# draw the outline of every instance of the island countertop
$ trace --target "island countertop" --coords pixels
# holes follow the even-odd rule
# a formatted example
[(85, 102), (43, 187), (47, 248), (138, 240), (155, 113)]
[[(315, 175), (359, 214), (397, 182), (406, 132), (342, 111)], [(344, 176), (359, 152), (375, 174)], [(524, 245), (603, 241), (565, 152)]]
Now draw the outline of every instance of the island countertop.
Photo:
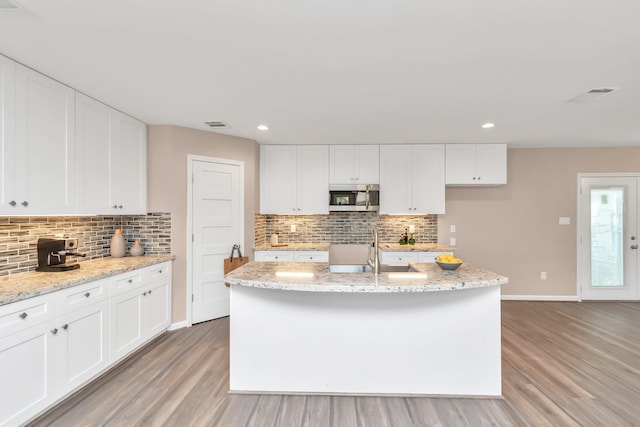
[(446, 271), (432, 263), (418, 263), (409, 265), (416, 271), (401, 273), (382, 273), (377, 276), (370, 272), (358, 273), (337, 273), (329, 272), (329, 265), (324, 263), (269, 262), (250, 262), (227, 274), (224, 279), (228, 284), (250, 287), (272, 289), (315, 292), (388, 293), (445, 291), (497, 286), (508, 283), (508, 278), (478, 267), (465, 263), (454, 271)]
[(28, 272), (11, 275), (0, 278), (0, 305), (7, 304), (40, 295), (108, 277), (175, 259), (175, 255), (148, 255), (137, 257), (124, 257), (118, 258), (108, 257), (101, 259), (80, 262), (81, 268), (60, 272)]

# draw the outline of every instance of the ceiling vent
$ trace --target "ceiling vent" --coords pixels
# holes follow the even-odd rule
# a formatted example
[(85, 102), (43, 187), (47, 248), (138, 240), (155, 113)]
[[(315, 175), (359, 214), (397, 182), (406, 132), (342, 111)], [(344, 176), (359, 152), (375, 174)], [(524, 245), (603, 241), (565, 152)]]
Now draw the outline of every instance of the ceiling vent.
[(206, 125), (212, 128), (220, 129), (223, 128), (230, 128), (230, 126), (226, 123), (223, 121), (209, 121), (204, 123), (206, 124)]
[(589, 90), (589, 91), (572, 98), (566, 101), (570, 103), (585, 103), (593, 101), (601, 98), (609, 94), (614, 91), (621, 89), (617, 87), (604, 87), (602, 88), (596, 88)]

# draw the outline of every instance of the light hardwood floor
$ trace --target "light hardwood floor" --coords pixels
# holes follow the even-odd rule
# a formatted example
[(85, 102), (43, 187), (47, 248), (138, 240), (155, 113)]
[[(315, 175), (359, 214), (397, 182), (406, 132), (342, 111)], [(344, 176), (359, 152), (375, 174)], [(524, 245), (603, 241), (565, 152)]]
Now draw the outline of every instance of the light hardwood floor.
[(455, 399), (411, 397), (278, 396), (228, 395), (228, 319), (220, 319), (165, 334), (113, 370), (32, 423), (33, 426), (271, 426), (343, 426), (347, 427), (388, 426), (640, 426), (640, 303), (507, 302), (502, 302), (503, 399)]

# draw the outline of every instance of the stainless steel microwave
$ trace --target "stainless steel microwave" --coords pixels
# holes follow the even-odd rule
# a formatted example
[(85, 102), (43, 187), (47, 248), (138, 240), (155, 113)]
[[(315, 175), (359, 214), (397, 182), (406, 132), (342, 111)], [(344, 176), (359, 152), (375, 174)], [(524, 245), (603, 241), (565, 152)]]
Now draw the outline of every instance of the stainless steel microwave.
[(344, 185), (330, 185), (330, 192), (329, 211), (379, 211), (379, 192), (380, 186), (377, 184), (348, 184)]

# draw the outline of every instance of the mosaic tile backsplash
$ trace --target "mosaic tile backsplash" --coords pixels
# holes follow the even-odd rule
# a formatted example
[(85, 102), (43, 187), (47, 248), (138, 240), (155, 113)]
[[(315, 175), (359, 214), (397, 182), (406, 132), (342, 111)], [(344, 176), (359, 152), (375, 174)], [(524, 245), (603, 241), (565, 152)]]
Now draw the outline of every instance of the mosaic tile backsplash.
[(171, 254), (171, 213), (150, 213), (146, 215), (100, 216), (28, 217), (0, 217), (0, 276), (36, 270), (37, 262), (37, 241), (39, 237), (52, 237), (78, 238), (78, 252), (87, 254), (85, 258), (68, 257), (67, 262), (76, 260), (80, 262), (109, 256), (110, 241), (115, 229), (122, 228), (127, 244), (127, 250), (132, 246), (135, 240), (140, 240), (145, 249), (145, 254), (154, 255)]
[[(269, 215), (255, 214), (255, 245), (266, 244), (273, 233), (278, 234), (279, 241), (287, 243), (319, 243), (324, 242), (338, 244), (356, 244), (369, 243), (372, 238), (371, 231), (373, 226), (377, 226), (379, 231), (379, 239), (381, 243), (397, 243), (401, 236), (410, 225), (414, 225), (415, 229), (414, 237), (417, 243), (437, 243), (437, 215), (415, 216), (401, 216), (379, 215), (374, 212), (338, 212), (327, 215)], [(296, 232), (291, 233), (291, 225), (296, 225)]]

